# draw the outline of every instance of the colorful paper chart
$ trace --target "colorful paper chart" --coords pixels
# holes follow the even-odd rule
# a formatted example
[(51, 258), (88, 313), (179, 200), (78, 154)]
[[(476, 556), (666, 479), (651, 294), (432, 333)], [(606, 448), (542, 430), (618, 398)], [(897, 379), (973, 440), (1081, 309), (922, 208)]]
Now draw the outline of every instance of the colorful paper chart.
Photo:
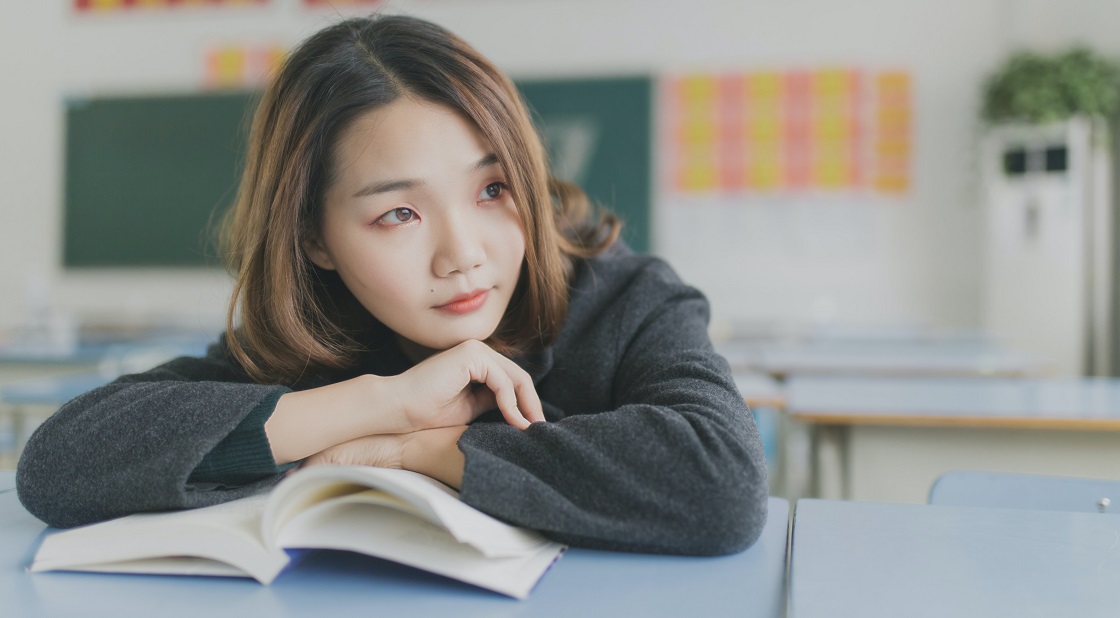
[(866, 73), (852, 68), (799, 71), (684, 75), (666, 79), (662, 88), (673, 189), (682, 192), (740, 192), (790, 190), (847, 190), (868, 188), (891, 193), (905, 192), (909, 186), (910, 140), (910, 76), (901, 72)]
[(304, 4), (308, 6), (322, 6), (326, 5), (335, 6), (358, 5), (373, 5), (381, 3), (384, 0), (304, 0)]
[(901, 72), (881, 73), (876, 77), (875, 90), (875, 142), (874, 146), (875, 176), (874, 182), (877, 189), (884, 192), (901, 193), (908, 191), (910, 183), (909, 174), (911, 154), (912, 113), (910, 75)]
[(221, 6), (267, 4), (272, 0), (74, 0), (73, 6), (76, 11), (83, 12), (98, 12), (131, 9), (154, 9), (183, 6)]
[(279, 66), (286, 55), (286, 47), (279, 45), (249, 45), (233, 44), (216, 46), (207, 51), (205, 59), (205, 72), (204, 85), (211, 89), (250, 88), (261, 86)]

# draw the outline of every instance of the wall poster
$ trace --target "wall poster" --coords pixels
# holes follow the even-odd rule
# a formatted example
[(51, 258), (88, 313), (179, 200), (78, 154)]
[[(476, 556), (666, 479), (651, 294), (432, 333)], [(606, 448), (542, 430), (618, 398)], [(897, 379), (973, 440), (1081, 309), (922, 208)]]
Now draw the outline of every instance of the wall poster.
[(912, 112), (910, 74), (903, 72), (875, 72), (844, 68), (834, 69), (679, 75), (662, 80), (661, 105), (672, 190), (679, 193), (740, 193), (786, 191), (834, 191), (871, 190), (882, 193), (902, 194), (909, 190)]

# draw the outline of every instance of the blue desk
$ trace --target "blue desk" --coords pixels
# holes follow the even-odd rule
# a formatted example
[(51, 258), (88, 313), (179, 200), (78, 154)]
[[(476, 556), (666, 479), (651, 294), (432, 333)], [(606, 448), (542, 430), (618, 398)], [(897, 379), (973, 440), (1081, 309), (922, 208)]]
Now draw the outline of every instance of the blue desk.
[(1023, 379), (913, 378), (909, 379), (794, 377), (787, 384), (788, 400), (791, 413), (799, 420), (829, 424), (903, 424), (929, 426), (970, 424), (986, 427), (1099, 430), (1120, 431), (1120, 379), (1101, 378)]
[[(34, 425), (27, 423), (31, 417), (43, 418), (74, 397), (107, 383), (120, 374), (143, 371), (177, 356), (186, 355), (198, 356), (204, 354), (211, 339), (195, 336), (166, 334), (147, 339), (127, 342), (105, 343), (81, 347), (77, 355), (59, 365), (72, 368), (80, 365), (65, 365), (79, 358), (87, 361), (97, 357), (90, 366), (97, 369), (0, 383), (0, 469), (11, 467)], [(6, 357), (0, 351), (0, 360)]]
[(105, 342), (89, 342), (78, 344), (73, 349), (61, 350), (21, 345), (0, 345), (0, 363), (14, 364), (47, 365), (55, 364), (84, 366), (89, 365), (96, 365), (108, 352), (113, 345)]
[(115, 376), (107, 375), (94, 371), (23, 381), (8, 385), (0, 386), (0, 403), (12, 406), (40, 406), (57, 407), (82, 394), (104, 385), (113, 380)]
[(810, 426), (813, 443), (811, 472), (818, 497), (923, 503), (934, 480), (946, 471), (962, 469), (1120, 479), (1120, 379), (1094, 378), (1047, 379), (793, 377), (786, 383), (789, 416), (796, 422)]
[(59, 406), (79, 395), (110, 382), (121, 374), (143, 371), (177, 356), (203, 356), (211, 341), (207, 338), (178, 336), (166, 336), (125, 343), (116, 343), (90, 347), (88, 351), (97, 350), (99, 370), (95, 371), (86, 371), (19, 381), (0, 386), (0, 403), (12, 406)]
[[(45, 526), (22, 509), (14, 492), (0, 493), (0, 596), (5, 613), (14, 610), (16, 617), (37, 615), (123, 618), (130, 616), (250, 617), (261, 616), (590, 616), (715, 616), (738, 615), (777, 617), (784, 614), (788, 502), (771, 498), (769, 521), (759, 542), (744, 553), (715, 559), (629, 554), (570, 549), (541, 581), (527, 601), (517, 601), (470, 586), (380, 560), (339, 552), (313, 552), (266, 588), (251, 580), (231, 578), (143, 576), (62, 573), (25, 573)], [(0, 482), (12, 474), (0, 472)]]
[(13, 468), (23, 446), (39, 422), (69, 400), (111, 381), (113, 376), (94, 371), (47, 377), (0, 385), (0, 469)]
[(790, 590), (790, 618), (996, 617), (1116, 617), (1120, 612), (1120, 553), (1116, 550), (1120, 531), (1120, 515), (809, 500), (798, 501), (793, 527)]

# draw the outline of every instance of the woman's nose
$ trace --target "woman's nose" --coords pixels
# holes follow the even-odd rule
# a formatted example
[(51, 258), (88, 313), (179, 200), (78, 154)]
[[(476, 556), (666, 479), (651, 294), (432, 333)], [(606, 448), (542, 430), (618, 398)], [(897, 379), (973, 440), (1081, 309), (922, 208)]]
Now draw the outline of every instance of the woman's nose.
[(487, 258), (481, 237), (464, 217), (455, 217), (447, 220), (441, 233), (433, 261), (433, 270), (435, 275), (439, 277), (446, 277), (456, 273), (466, 273), (482, 265)]

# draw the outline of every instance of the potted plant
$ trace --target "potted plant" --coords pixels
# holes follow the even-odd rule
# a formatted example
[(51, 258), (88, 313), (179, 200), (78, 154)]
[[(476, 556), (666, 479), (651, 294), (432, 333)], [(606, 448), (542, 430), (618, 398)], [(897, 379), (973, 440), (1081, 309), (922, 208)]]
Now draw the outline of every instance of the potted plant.
[(1112, 118), (1120, 109), (1120, 63), (1099, 56), (1087, 48), (1076, 48), (1057, 55), (1043, 55), (1027, 51), (1014, 54), (1001, 69), (987, 80), (984, 87), (982, 114), (984, 120), (990, 123), (1024, 122), (1034, 124), (1045, 124), (1079, 116)]

